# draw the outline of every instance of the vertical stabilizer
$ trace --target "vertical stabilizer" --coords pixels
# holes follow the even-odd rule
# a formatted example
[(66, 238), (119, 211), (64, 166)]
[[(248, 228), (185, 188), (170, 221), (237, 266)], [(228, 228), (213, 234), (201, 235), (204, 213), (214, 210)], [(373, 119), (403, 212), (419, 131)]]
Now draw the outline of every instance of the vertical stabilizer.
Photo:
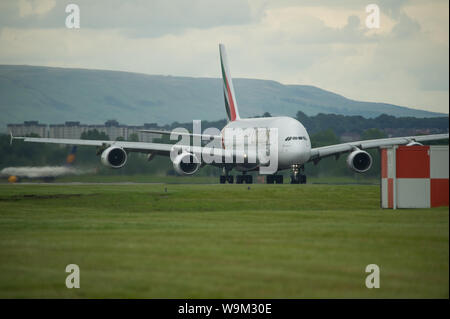
[(66, 158), (65, 166), (72, 166), (75, 160), (75, 158), (77, 150), (77, 145), (74, 145), (71, 150), (71, 151)]
[(229, 69), (225, 50), (225, 46), (223, 44), (219, 44), (220, 58), (222, 74), (223, 81), (224, 95), (225, 105), (228, 118), (229, 121), (234, 121), (240, 118), (239, 116), (237, 103), (236, 102), (235, 94)]

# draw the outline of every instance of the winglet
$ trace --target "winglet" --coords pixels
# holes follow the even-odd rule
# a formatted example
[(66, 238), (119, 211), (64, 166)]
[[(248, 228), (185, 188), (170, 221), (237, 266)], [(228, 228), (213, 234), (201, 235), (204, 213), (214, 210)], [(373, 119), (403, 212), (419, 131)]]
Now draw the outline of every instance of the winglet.
[(10, 145), (12, 145), (13, 140), (18, 139), (24, 140), (27, 138), (25, 137), (19, 137), (13, 136), (13, 134), (11, 130), (10, 132)]

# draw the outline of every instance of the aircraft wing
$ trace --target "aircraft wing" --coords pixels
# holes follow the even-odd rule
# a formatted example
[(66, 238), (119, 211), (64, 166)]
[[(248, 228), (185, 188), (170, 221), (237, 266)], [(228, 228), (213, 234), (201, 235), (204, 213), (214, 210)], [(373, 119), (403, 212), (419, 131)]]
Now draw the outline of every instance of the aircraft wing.
[(325, 157), (334, 155), (336, 156), (343, 153), (355, 150), (356, 148), (363, 149), (369, 149), (384, 146), (399, 145), (403, 145), (415, 142), (422, 142), (445, 139), (449, 139), (449, 133), (445, 134), (439, 134), (418, 136), (402, 137), (388, 138), (371, 140), (359, 141), (345, 143), (333, 145), (314, 148), (311, 149), (311, 154), (310, 161), (317, 161)]
[(104, 147), (115, 146), (120, 147), (128, 151), (143, 152), (151, 153), (154, 152), (166, 153), (170, 153), (173, 145), (169, 144), (149, 143), (139, 142), (119, 141), (97, 140), (70, 139), (48, 138), (21, 137), (13, 137), (13, 139), (18, 139), (22, 140), (26, 142), (43, 143), (59, 144), (72, 145), (78, 145), (93, 146)]
[(10, 137), (14, 139), (22, 140), (26, 142), (59, 144), (94, 146), (105, 148), (112, 146), (119, 147), (129, 152), (136, 152), (156, 154), (169, 156), (172, 150), (183, 150), (191, 153), (221, 157), (223, 163), (229, 163), (230, 160), (240, 163), (244, 163), (249, 158), (249, 154), (244, 152), (229, 150), (221, 148), (194, 146), (175, 144), (154, 143), (121, 141), (95, 140), (71, 139), (47, 138), (23, 137)]

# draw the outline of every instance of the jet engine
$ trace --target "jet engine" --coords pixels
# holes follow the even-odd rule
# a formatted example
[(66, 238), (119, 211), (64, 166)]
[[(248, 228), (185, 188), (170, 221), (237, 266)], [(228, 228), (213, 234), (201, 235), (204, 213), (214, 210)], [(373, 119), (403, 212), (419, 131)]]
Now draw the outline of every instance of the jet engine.
[(181, 175), (191, 175), (195, 173), (197, 171), (201, 164), (197, 157), (194, 154), (186, 152), (182, 152), (182, 153), (176, 156), (173, 162), (173, 165), (176, 172)]
[(113, 168), (120, 168), (124, 166), (127, 160), (127, 154), (125, 150), (119, 147), (111, 146), (110, 146), (102, 152), (101, 156), (101, 160), (102, 164), (108, 167)]
[(424, 145), (420, 143), (415, 141), (411, 141), (407, 144), (405, 145), (408, 146), (422, 146)]
[(347, 164), (349, 168), (359, 173), (362, 173), (367, 171), (371, 168), (372, 164), (373, 161), (371, 156), (368, 152), (360, 150), (356, 150), (352, 152), (351, 152), (347, 158)]

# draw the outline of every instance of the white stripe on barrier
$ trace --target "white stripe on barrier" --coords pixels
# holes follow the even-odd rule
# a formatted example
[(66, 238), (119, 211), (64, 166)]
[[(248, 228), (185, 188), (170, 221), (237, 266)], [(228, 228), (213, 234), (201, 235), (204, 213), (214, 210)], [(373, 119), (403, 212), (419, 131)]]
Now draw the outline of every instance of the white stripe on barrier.
[(430, 150), (430, 178), (449, 178), (449, 159), (448, 146), (441, 147), (439, 146), (433, 146)]
[(430, 208), (430, 179), (426, 178), (398, 178), (395, 187), (397, 191), (397, 208)]

